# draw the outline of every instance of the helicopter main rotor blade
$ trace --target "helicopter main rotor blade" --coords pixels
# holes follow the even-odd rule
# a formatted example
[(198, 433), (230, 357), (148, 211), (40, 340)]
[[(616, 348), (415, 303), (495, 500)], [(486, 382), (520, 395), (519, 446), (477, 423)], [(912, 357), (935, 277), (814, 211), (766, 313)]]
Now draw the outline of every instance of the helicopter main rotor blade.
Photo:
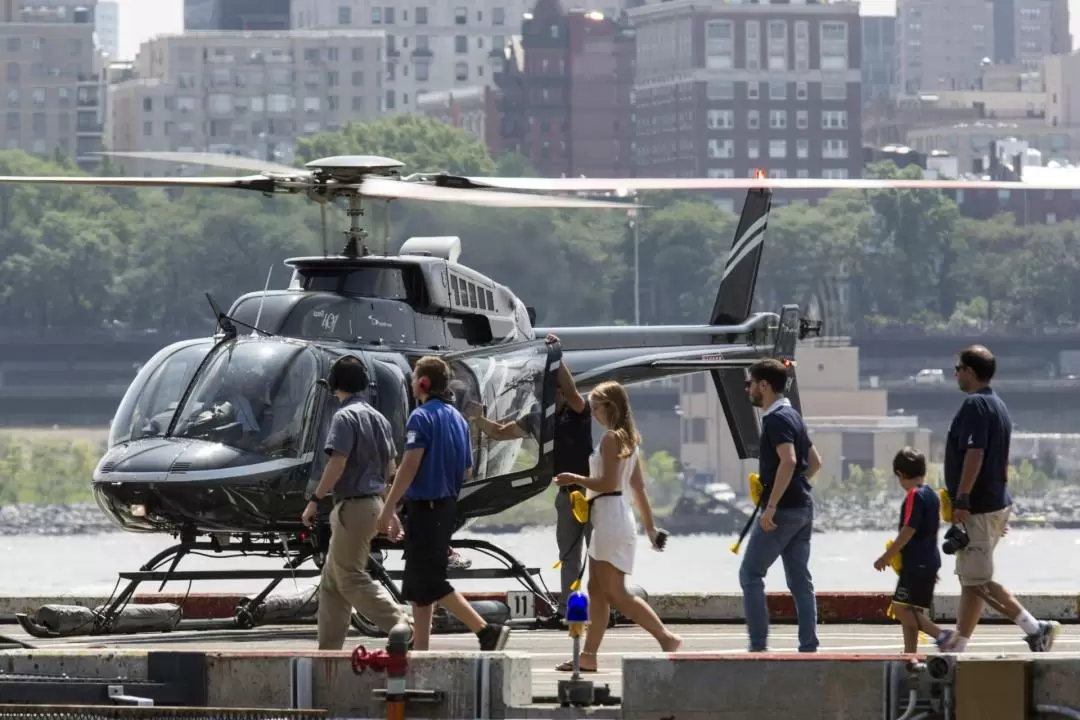
[(116, 177), (50, 176), (0, 176), (0, 184), (32, 184), (137, 187), (206, 187), (249, 190), (267, 193), (273, 192), (278, 184), (274, 179), (260, 175), (241, 177)]
[(759, 178), (544, 178), (468, 177), (468, 181), (480, 186), (494, 189), (559, 192), (580, 192), (670, 190), (745, 190), (750, 189), (839, 190), (901, 189), (991, 189), (995, 190), (1054, 189), (1080, 189), (1080, 185), (1073, 179), (1022, 181), (894, 179)]
[(312, 175), (311, 171), (253, 158), (204, 152), (140, 151), (110, 151), (97, 153), (101, 155), (141, 159), (195, 165), (200, 165), (258, 173), (269, 173), (308, 177)]
[(614, 208), (627, 209), (635, 206), (628, 202), (604, 201), (481, 190), (472, 190), (390, 180), (368, 178), (356, 186), (363, 196), (390, 199), (406, 199), (467, 204), (490, 207), (521, 208)]

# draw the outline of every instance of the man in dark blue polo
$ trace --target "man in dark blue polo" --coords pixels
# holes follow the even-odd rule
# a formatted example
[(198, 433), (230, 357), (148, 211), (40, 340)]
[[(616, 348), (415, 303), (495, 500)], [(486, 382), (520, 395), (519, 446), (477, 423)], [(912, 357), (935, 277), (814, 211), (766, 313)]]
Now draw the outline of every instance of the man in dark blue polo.
[(763, 488), (760, 503), (762, 507), (760, 523), (752, 530), (740, 569), (740, 583), (743, 591), (750, 652), (764, 652), (767, 648), (769, 619), (764, 588), (764, 578), (777, 559), (782, 559), (788, 587), (793, 597), (797, 615), (800, 652), (815, 652), (819, 644), (816, 632), (817, 613), (815, 592), (809, 567), (809, 562), (814, 510), (810, 480), (821, 467), (821, 459), (810, 439), (803, 419), (784, 395), (789, 379), (788, 368), (777, 359), (765, 359), (750, 367), (747, 391), (752, 405), (763, 409), (759, 455), (759, 475)]
[(1012, 507), (1012, 499), (1007, 487), (1012, 423), (1007, 406), (989, 385), (996, 371), (996, 359), (987, 348), (976, 344), (960, 353), (955, 369), (958, 386), (967, 395), (950, 426), (947, 438), (944, 466), (945, 483), (952, 505), (952, 523), (967, 533), (968, 545), (956, 551), (955, 573), (960, 578), (961, 594), (956, 627), (959, 636), (952, 649), (963, 653), (980, 618), (984, 602), (1022, 628), (1032, 652), (1049, 652), (1060, 628), (1057, 622), (1038, 621), (1002, 586), (994, 581), (993, 553), (1006, 530)]
[(412, 604), (414, 625), (414, 650), (428, 651), (434, 603), (441, 604), (478, 635), (481, 651), (502, 651), (508, 638), (509, 626), (488, 624), (448, 581), (449, 552), (452, 535), (457, 526), (457, 502), (464, 482), (472, 473), (472, 450), (468, 424), (452, 403), (449, 366), (441, 358), (429, 356), (417, 360), (412, 373), (412, 391), (419, 404), (409, 417), (406, 428), (406, 449), (377, 525), (381, 530), (390, 531), (393, 527), (397, 503), (405, 498), (407, 526), (404, 536), (405, 565), (401, 596)]

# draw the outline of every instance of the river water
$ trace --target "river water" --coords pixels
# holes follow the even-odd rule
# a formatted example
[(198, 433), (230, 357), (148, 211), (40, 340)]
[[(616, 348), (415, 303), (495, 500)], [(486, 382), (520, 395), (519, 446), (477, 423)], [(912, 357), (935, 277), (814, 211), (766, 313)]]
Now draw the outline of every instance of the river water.
[[(153, 554), (173, 543), (170, 537), (118, 533), (101, 535), (56, 537), (34, 536), (0, 538), (0, 595), (44, 595), (58, 593), (110, 594), (119, 571), (135, 570)], [(738, 557), (729, 552), (734, 536), (671, 536), (665, 553), (654, 552), (644, 537), (640, 537), (633, 581), (652, 593), (687, 592), (717, 593), (738, 592)], [(1037, 530), (1013, 529), (996, 552), (997, 578), (1015, 592), (1080, 592), (1080, 530)], [(896, 580), (891, 570), (879, 574), (871, 566), (893, 532), (837, 532), (814, 535), (811, 565), (818, 591), (891, 591)], [(558, 589), (558, 571), (550, 568), (557, 558), (553, 527), (497, 536), (470, 535), (496, 542), (531, 567), (542, 567), (544, 579), (550, 589)], [(280, 568), (279, 560), (263, 558), (214, 559), (192, 556), (181, 563), (180, 569)], [(261, 589), (261, 581), (195, 582), (192, 592), (246, 592)], [(459, 589), (467, 591), (512, 589), (519, 586), (513, 579), (457, 582)], [(947, 593), (959, 592), (951, 558), (945, 556), (939, 591)], [(778, 561), (767, 578), (767, 590), (785, 590), (782, 564)], [(310, 587), (315, 580), (286, 580), (280, 588), (283, 592)], [(475, 567), (496, 566), (489, 560), (470, 551)], [(173, 582), (165, 591), (186, 592), (188, 582)], [(401, 567), (400, 553), (392, 553), (387, 566)], [(145, 584), (143, 592), (156, 592), (157, 585)]]

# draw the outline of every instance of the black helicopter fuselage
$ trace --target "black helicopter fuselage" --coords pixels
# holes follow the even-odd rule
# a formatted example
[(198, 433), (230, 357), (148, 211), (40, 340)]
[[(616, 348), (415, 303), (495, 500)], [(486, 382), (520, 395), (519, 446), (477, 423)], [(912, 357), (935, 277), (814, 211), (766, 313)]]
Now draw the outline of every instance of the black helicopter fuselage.
[[(493, 440), (473, 425), (474, 471), (459, 501), (459, 521), (496, 514), (543, 491), (551, 483), (556, 373), (565, 357), (582, 390), (611, 378), (625, 383), (703, 371), (711, 372), (741, 457), (755, 457), (759, 425), (743, 386), (745, 368), (765, 355), (793, 359), (796, 339), (802, 335), (797, 306), (785, 306), (781, 314), (750, 312), (770, 194), (750, 192), (707, 325), (650, 327), (571, 327), (554, 329), (563, 343), (548, 346), (543, 340), (549, 329), (535, 328), (535, 313), (506, 287), (457, 262), (461, 241), (454, 237), (409, 239), (395, 256), (316, 257), (287, 260), (294, 272), (288, 289), (247, 293), (220, 316), (217, 336), (179, 342), (161, 350), (142, 367), (126, 393), (112, 423), (108, 450), (95, 471), (93, 488), (100, 507), (123, 529), (135, 532), (238, 534), (292, 533), (301, 530), (300, 514), (325, 465), (324, 438), (337, 401), (319, 381), (341, 354), (353, 354), (365, 363), (371, 383), (364, 397), (390, 420), (399, 450), (403, 447), (406, 420), (415, 403), (410, 387), (411, 367), (421, 355), (442, 355), (450, 365), (457, 408), (499, 421), (514, 420), (522, 430), (513, 440)], [(798, 403), (797, 387), (788, 394)]]

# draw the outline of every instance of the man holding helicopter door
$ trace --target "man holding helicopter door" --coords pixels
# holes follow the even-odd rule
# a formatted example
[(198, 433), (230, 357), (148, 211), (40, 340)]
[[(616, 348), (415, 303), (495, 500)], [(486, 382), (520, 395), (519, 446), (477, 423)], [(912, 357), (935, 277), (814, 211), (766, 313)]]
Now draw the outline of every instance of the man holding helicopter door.
[[(320, 650), (341, 650), (346, 638), (353, 607), (387, 633), (398, 622), (409, 622), (409, 618), (392, 599), (384, 587), (373, 579), (367, 571), (368, 559), (388, 487), (387, 479), (393, 475), (396, 450), (389, 421), (359, 395), (367, 389), (369, 381), (363, 361), (353, 356), (344, 356), (333, 364), (326, 383), (342, 406), (332, 416), (324, 450), (329, 456), (320, 481), (302, 515), (302, 523), (310, 528), (319, 503), (328, 493), (333, 493), (335, 504), (330, 516), (331, 526), (330, 548), (322, 568), (318, 608), (318, 641)], [(392, 537), (401, 533), (395, 515), (390, 530)]]

